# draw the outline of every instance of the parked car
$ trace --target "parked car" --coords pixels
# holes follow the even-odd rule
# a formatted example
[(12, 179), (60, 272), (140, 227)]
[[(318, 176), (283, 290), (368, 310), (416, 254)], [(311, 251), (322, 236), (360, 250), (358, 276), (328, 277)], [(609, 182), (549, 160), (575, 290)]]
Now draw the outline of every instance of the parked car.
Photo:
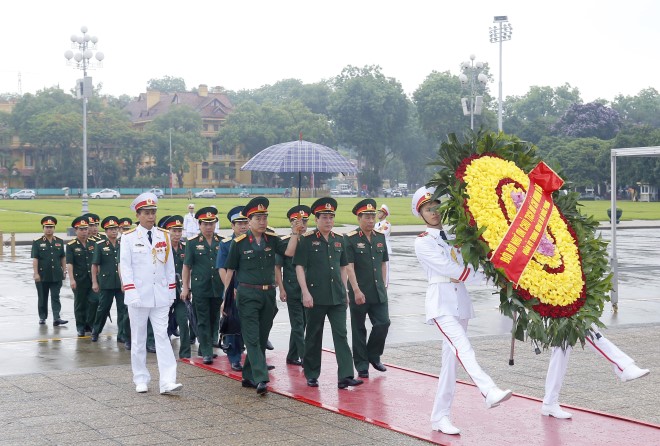
[(194, 193), (194, 197), (197, 198), (216, 198), (216, 193), (214, 189), (203, 189), (202, 191)]
[(239, 197), (243, 198), (247, 198), (250, 197), (250, 194), (248, 190), (246, 189), (242, 189), (239, 194)]
[(35, 199), (36, 197), (36, 192), (33, 190), (26, 189), (10, 194), (10, 198), (15, 199)]
[(330, 192), (331, 196), (335, 196), (340, 195), (340, 191), (337, 189), (331, 189)]
[(394, 197), (402, 197), (403, 195), (402, 191), (399, 189), (393, 189), (391, 192), (391, 196)]
[(148, 191), (148, 192), (153, 193), (159, 199), (164, 198), (165, 196), (163, 189), (153, 188)]
[(100, 191), (91, 193), (89, 198), (98, 199), (116, 199), (121, 197), (120, 193), (118, 191), (111, 189), (109, 189), (105, 188), (107, 189), (103, 189)]

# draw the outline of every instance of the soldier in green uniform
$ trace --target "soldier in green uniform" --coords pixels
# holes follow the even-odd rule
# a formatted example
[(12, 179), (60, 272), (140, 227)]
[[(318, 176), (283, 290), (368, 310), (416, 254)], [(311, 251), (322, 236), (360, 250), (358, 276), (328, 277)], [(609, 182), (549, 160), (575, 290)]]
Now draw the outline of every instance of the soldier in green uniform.
[(196, 331), (199, 344), (198, 355), (202, 356), (204, 364), (211, 364), (217, 355), (213, 351), (213, 344), (219, 330), (220, 307), (222, 298), (223, 285), (215, 265), (220, 243), (220, 237), (214, 233), (217, 220), (217, 208), (209, 206), (198, 210), (195, 215), (200, 227), (200, 232), (197, 236), (187, 240), (183, 269), (181, 298), (185, 300), (189, 299), (192, 290), (193, 302), (197, 316), (197, 324)]
[[(360, 378), (369, 378), (369, 363), (378, 371), (385, 372), (386, 368), (381, 362), (380, 358), (384, 350), (385, 342), (390, 324), (386, 285), (388, 253), (385, 235), (375, 230), (376, 214), (376, 201), (369, 198), (360, 201), (352, 209), (353, 214), (357, 216), (359, 227), (345, 235), (346, 244), (349, 302), (351, 321), (353, 362)], [(365, 320), (368, 314), (372, 327), (368, 342)]]
[(94, 321), (98, 305), (98, 301), (93, 298), (94, 293), (92, 289), (91, 272), (92, 259), (95, 247), (93, 242), (88, 240), (88, 219), (82, 216), (73, 219), (72, 225), (75, 229), (76, 233), (76, 238), (67, 243), (66, 250), (66, 260), (71, 289), (74, 293), (74, 311), (76, 322), (77, 333), (79, 337), (85, 336), (85, 331), (90, 331)]
[(179, 358), (191, 358), (191, 352), (190, 336), (188, 314), (185, 301), (181, 298), (181, 279), (185, 257), (186, 243), (181, 241), (183, 230), (183, 216), (179, 215), (174, 215), (169, 217), (164, 221), (163, 228), (169, 231), (175, 267), (175, 272), (177, 276), (177, 295), (171, 309), (173, 311), (179, 331), (179, 340), (180, 344), (179, 353)]
[[(236, 296), (243, 340), (246, 346), (247, 353), (242, 372), (242, 387), (254, 387), (259, 395), (266, 394), (269, 379), (265, 355), (266, 344), (273, 322), (274, 311), (276, 306), (275, 277), (275, 254), (292, 256), (297, 246), (298, 237), (290, 237), (288, 244), (284, 244), (277, 234), (267, 231), (269, 199), (262, 197), (255, 197), (246, 204), (243, 213), (249, 220), (249, 230), (244, 234), (236, 237), (231, 243), (228, 257), (224, 266), (229, 277), (236, 271), (237, 292)], [(296, 224), (293, 231), (299, 234), (301, 226)]]
[(121, 237), (121, 234), (128, 231), (132, 229), (133, 225), (133, 222), (131, 218), (124, 217), (119, 219), (119, 224), (121, 232), (120, 231), (119, 237)]
[(104, 235), (99, 233), (100, 218), (97, 214), (93, 213), (87, 213), (82, 216), (87, 218), (89, 227), (88, 232), (88, 239), (94, 243), (102, 239), (106, 239)]
[(308, 386), (317, 388), (321, 367), (323, 328), (326, 315), (330, 322), (338, 367), (338, 388), (343, 389), (347, 387), (360, 385), (364, 382), (354, 378), (354, 371), (351, 359), (351, 351), (347, 341), (346, 315), (347, 301), (346, 283), (347, 277), (346, 268), (347, 264), (344, 237), (333, 232), (335, 212), (337, 208), (337, 201), (330, 197), (324, 197), (315, 201), (311, 207), (312, 212), (315, 216), (317, 229), (306, 232), (301, 239), (293, 259), (299, 284), (301, 288), (303, 305), (306, 309), (305, 353), (303, 358), (304, 370)]
[[(276, 258), (276, 281), (278, 285), (280, 293), (280, 300), (286, 302), (291, 327), (289, 345), (286, 360), (286, 364), (302, 366), (302, 359), (304, 355), (305, 312), (302, 302), (302, 298), (300, 286), (297, 279), (295, 268), (291, 257), (283, 257), (279, 255)], [(309, 206), (303, 205), (298, 205), (293, 207), (286, 213), (292, 227), (292, 233), (283, 237), (282, 240), (285, 241), (290, 237), (297, 237), (297, 235), (293, 230), (297, 220), (301, 222), (302, 227), (301, 232), (306, 232), (308, 220), (311, 213)]]
[(60, 300), (60, 292), (63, 279), (66, 274), (66, 265), (64, 243), (62, 239), (54, 235), (54, 230), (58, 220), (51, 216), (45, 216), (41, 221), (44, 235), (34, 240), (32, 244), (31, 254), (33, 270), (33, 275), (38, 295), (38, 302), (39, 324), (44, 325), (48, 316), (48, 298), (50, 293), (54, 326), (64, 325), (69, 322), (60, 318), (61, 305)]
[(120, 251), (120, 245), (118, 240), (119, 220), (116, 216), (108, 216), (100, 223), (105, 232), (106, 238), (96, 242), (92, 264), (92, 291), (99, 293), (99, 301), (91, 336), (91, 341), (96, 342), (103, 329), (114, 299), (116, 303), (118, 334), (117, 332), (117, 341), (125, 344), (130, 341), (130, 326), (127, 307), (124, 303), (124, 295), (118, 270)]

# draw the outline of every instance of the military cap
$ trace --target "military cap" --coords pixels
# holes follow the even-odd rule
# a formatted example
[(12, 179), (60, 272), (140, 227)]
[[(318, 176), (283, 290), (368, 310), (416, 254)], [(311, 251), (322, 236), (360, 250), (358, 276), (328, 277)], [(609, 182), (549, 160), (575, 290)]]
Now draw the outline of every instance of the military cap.
[(367, 198), (360, 201), (353, 207), (352, 212), (354, 215), (358, 216), (363, 213), (374, 214), (376, 213), (376, 201), (370, 198)]
[(311, 208), (312, 212), (315, 216), (322, 213), (335, 214), (337, 207), (337, 202), (335, 198), (329, 197), (323, 197), (318, 199), (312, 204)]
[(214, 222), (218, 221), (217, 210), (214, 206), (208, 206), (200, 209), (195, 213), (195, 218), (200, 221), (207, 222)]
[(167, 215), (161, 218), (160, 218), (157, 224), (158, 227), (165, 229), (165, 224), (167, 220), (170, 216), (171, 215)]
[[(428, 188), (425, 186), (421, 186), (415, 193), (412, 198), (412, 211), (413, 215), (417, 216), (421, 215), (419, 213), (420, 208), (425, 204), (431, 201), (435, 191), (435, 187)], [(436, 201), (441, 201), (437, 197)]]
[(243, 211), (244, 215), (248, 218), (257, 213), (266, 214), (268, 213), (269, 200), (265, 197), (261, 196), (258, 196), (251, 199), (245, 206)]
[(111, 228), (118, 228), (119, 226), (119, 220), (117, 217), (113, 216), (108, 216), (103, 219), (101, 223), (101, 227), (105, 230)]
[(124, 218), (120, 218), (118, 221), (119, 225), (123, 230), (128, 229), (132, 227), (133, 223), (132, 219), (125, 217)]
[(57, 220), (55, 217), (51, 216), (46, 216), (41, 219), (41, 225), (44, 226), (56, 226), (57, 224)]
[(89, 226), (89, 221), (88, 217), (84, 216), (81, 216), (77, 217), (72, 221), (71, 226), (74, 228), (88, 228)]
[(244, 210), (244, 206), (236, 206), (229, 211), (227, 215), (228, 220), (232, 223), (238, 221), (247, 221), (247, 217), (241, 212)]
[(303, 205), (296, 205), (290, 209), (287, 213), (287, 217), (289, 220), (294, 219), (308, 219), (311, 214), (311, 210), (309, 206)]
[(389, 208), (386, 204), (382, 204), (380, 208), (379, 207), (379, 211), (381, 211), (387, 216), (389, 216), (390, 215)]
[(130, 206), (131, 210), (136, 211), (136, 212), (142, 209), (148, 210), (151, 209), (157, 209), (158, 197), (157, 199), (156, 195), (150, 192), (144, 192), (136, 197), (133, 201)]
[(168, 217), (166, 221), (164, 223), (164, 228), (170, 230), (168, 229), (177, 228), (183, 228), (183, 222), (184, 218), (180, 215), (173, 215)]
[(82, 216), (85, 217), (89, 220), (88, 221), (89, 225), (95, 224), (99, 224), (100, 220), (100, 216), (94, 213), (87, 213)]

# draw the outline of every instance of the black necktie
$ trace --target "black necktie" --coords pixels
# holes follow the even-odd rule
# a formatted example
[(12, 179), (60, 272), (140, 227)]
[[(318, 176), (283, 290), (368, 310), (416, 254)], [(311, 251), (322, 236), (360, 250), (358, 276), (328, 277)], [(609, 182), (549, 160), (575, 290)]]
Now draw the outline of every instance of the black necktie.
[(445, 232), (443, 231), (445, 230), (440, 230), (440, 234), (441, 238), (445, 241), (447, 241), (447, 237)]
[(148, 230), (147, 233), (148, 239), (150, 244), (152, 244), (152, 234), (150, 230)]

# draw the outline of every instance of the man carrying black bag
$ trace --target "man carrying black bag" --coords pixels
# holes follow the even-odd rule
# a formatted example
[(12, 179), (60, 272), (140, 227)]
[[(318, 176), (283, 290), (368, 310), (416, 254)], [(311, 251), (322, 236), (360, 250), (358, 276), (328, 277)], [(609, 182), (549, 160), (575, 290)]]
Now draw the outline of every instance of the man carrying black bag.
[(243, 341), (241, 333), (241, 326), (235, 298), (235, 274), (233, 273), (225, 291), (222, 314), (222, 318), (220, 324), (221, 346), (222, 350), (226, 353), (230, 362), (232, 370), (237, 371), (242, 371), (241, 358), (243, 347)]

